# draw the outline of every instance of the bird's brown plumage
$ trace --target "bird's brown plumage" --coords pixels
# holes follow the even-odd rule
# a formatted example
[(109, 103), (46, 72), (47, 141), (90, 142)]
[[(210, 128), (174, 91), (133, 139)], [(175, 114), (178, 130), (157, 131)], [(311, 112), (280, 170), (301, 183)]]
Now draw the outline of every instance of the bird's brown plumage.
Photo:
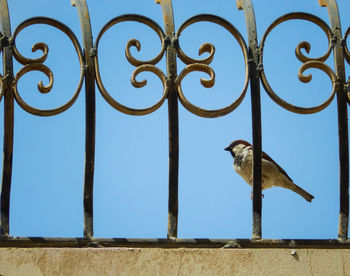
[[(273, 186), (277, 186), (289, 189), (295, 192), (301, 196), (306, 200), (310, 202), (314, 197), (310, 194), (297, 185), (296, 185), (283, 168), (276, 163), (269, 155), (262, 151), (262, 189), (269, 188)], [(234, 159), (234, 167), (237, 173), (243, 177), (246, 182), (250, 185), (252, 185), (251, 181), (252, 175), (252, 155), (253, 149), (252, 145), (248, 142), (244, 140), (236, 140), (231, 143), (225, 150), (229, 151), (232, 155)]]

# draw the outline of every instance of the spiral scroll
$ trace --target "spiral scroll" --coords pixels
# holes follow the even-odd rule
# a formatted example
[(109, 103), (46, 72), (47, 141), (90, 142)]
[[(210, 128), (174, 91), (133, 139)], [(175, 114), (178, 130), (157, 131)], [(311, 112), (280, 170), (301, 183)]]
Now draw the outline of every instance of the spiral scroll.
[[(13, 55), (17, 61), (25, 66), (16, 74), (14, 82), (15, 84), (14, 89), (15, 99), (22, 108), (33, 115), (44, 116), (52, 116), (63, 112), (73, 105), (79, 94), (83, 83), (84, 69), (83, 54), (78, 40), (72, 31), (64, 24), (54, 19), (43, 17), (34, 17), (22, 22), (16, 29), (11, 39), (13, 42)], [(80, 78), (78, 87), (69, 101), (61, 106), (53, 109), (38, 109), (26, 103), (20, 95), (17, 86), (18, 82), (22, 76), (31, 71), (39, 71), (45, 74), (49, 80), (49, 84), (45, 87), (41, 81), (38, 85), (38, 90), (42, 93), (46, 93), (50, 92), (53, 86), (53, 75), (50, 69), (43, 64), (47, 58), (49, 49), (46, 43), (40, 42), (34, 44), (32, 48), (33, 52), (40, 50), (43, 54), (39, 57), (34, 59), (27, 58), (20, 54), (15, 43), (17, 37), (20, 32), (27, 27), (36, 24), (42, 24), (49, 25), (56, 28), (66, 34), (72, 42), (77, 53), (80, 64)]]
[(344, 38), (344, 46), (343, 44), (344, 50), (344, 55), (346, 60), (349, 65), (350, 63), (350, 54), (349, 50), (347, 46), (347, 39), (350, 34), (350, 26), (345, 33)]
[(326, 73), (332, 81), (332, 92), (328, 99), (318, 106), (310, 107), (301, 107), (290, 104), (279, 97), (270, 86), (267, 80), (264, 70), (261, 70), (261, 77), (262, 83), (268, 95), (278, 104), (289, 111), (301, 114), (310, 114), (319, 112), (328, 106), (332, 101), (334, 97), (336, 89), (336, 76), (330, 67), (323, 63), (330, 55), (333, 48), (332, 39), (333, 35), (331, 30), (327, 24), (321, 19), (311, 14), (305, 13), (290, 13), (276, 19), (267, 29), (261, 41), (261, 63), (263, 63), (263, 51), (265, 42), (268, 35), (275, 27), (284, 22), (295, 19), (308, 21), (317, 25), (323, 30), (327, 37), (329, 45), (327, 51), (323, 56), (316, 58), (312, 58), (305, 56), (302, 52), (303, 48), (308, 54), (312, 46), (308, 42), (304, 41), (298, 44), (295, 51), (296, 56), (303, 64), (299, 70), (298, 78), (305, 83), (311, 81), (312, 77), (311, 75), (306, 76), (302, 74), (306, 69), (313, 68), (318, 69)]
[[(139, 15), (131, 14), (116, 17), (111, 20), (103, 27), (98, 36), (95, 43), (96, 54), (94, 58), (95, 60), (96, 82), (101, 93), (105, 100), (113, 107), (119, 111), (131, 115), (146, 115), (158, 109), (164, 102), (167, 96), (166, 77), (162, 71), (154, 65), (160, 61), (164, 54), (168, 41), (166, 40), (164, 32), (158, 24), (149, 18)], [(136, 76), (140, 73), (146, 71), (154, 73), (161, 81), (163, 85), (163, 93), (161, 99), (155, 104), (148, 108), (140, 109), (131, 108), (121, 104), (114, 99), (107, 91), (102, 81), (99, 69), (98, 54), (98, 46), (101, 38), (106, 31), (116, 24), (128, 21), (142, 23), (154, 30), (158, 36), (161, 42), (161, 49), (158, 55), (153, 59), (146, 61), (142, 61), (135, 58), (130, 51), (131, 47), (135, 47), (139, 52), (141, 49), (141, 44), (137, 39), (132, 39), (127, 43), (125, 53), (127, 59), (133, 66), (137, 67), (133, 73), (131, 78), (131, 82), (134, 87), (139, 88), (143, 87), (147, 84), (147, 80), (139, 81), (136, 80)]]
[[(0, 102), (4, 94), (4, 88), (3, 81), (4, 83), (4, 78), (1, 73), (0, 76)], [(5, 40), (5, 36), (1, 31), (0, 34), (0, 54), (2, 53), (4, 45), (3, 44), (4, 38)]]
[[(345, 33), (344, 38), (344, 45), (343, 43), (344, 51), (344, 56), (348, 64), (350, 64), (350, 54), (347, 44), (347, 39), (350, 34), (350, 26)], [(349, 88), (350, 78), (348, 81), (348, 86), (347, 99), (349, 106), (350, 104), (350, 93)]]
[(137, 81), (136, 76), (142, 72), (148, 71), (153, 73), (157, 75), (161, 81), (163, 85), (163, 94), (160, 100), (155, 104), (150, 107), (142, 109), (135, 109), (127, 107), (119, 103), (112, 98), (107, 92), (103, 86), (100, 89), (103, 96), (110, 105), (116, 109), (126, 114), (133, 115), (144, 115), (149, 114), (157, 110), (164, 102), (167, 97), (168, 91), (166, 87), (166, 77), (162, 71), (154, 65), (150, 64), (146, 64), (140, 66), (136, 68), (132, 75), (131, 80), (132, 85), (137, 88), (143, 87), (147, 84), (147, 80)]
[(1, 101), (3, 96), (5, 92), (4, 85), (3, 86), (4, 78), (0, 73), (0, 101)]
[(243, 53), (245, 64), (245, 78), (244, 87), (238, 98), (233, 103), (226, 107), (214, 110), (209, 110), (203, 109), (192, 104), (187, 100), (183, 93), (181, 86), (181, 82), (186, 75), (194, 71), (201, 71), (206, 73), (211, 76), (209, 80), (201, 79), (201, 84), (205, 87), (212, 87), (215, 82), (215, 74), (212, 68), (207, 64), (210, 64), (214, 57), (215, 52), (215, 48), (212, 44), (206, 43), (201, 46), (199, 50), (199, 55), (205, 52), (209, 53), (209, 56), (203, 59), (194, 59), (188, 56), (181, 50), (180, 46), (177, 47), (178, 56), (184, 63), (189, 64), (181, 73), (176, 80), (179, 98), (183, 106), (189, 111), (199, 116), (209, 118), (221, 117), (231, 112), (240, 105), (245, 96), (249, 81), (248, 62), (248, 54), (247, 47), (243, 38), (239, 32), (234, 26), (224, 19), (214, 15), (203, 14), (192, 17), (183, 23), (176, 34), (176, 38), (178, 39), (185, 28), (186, 28), (192, 24), (199, 22), (210, 22), (215, 23), (225, 28), (229, 32), (230, 32), (237, 41)]

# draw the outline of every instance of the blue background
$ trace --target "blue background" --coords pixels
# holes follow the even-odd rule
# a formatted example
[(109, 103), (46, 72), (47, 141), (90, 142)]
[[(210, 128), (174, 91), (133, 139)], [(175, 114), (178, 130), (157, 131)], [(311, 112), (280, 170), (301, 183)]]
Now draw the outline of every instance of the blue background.
[[(112, 109), (96, 89), (96, 151), (94, 195), (94, 231), (96, 237), (165, 238), (167, 229), (168, 165), (168, 124), (167, 101), (158, 111), (146, 116), (129, 116)], [(26, 113), (15, 103), (15, 128), (13, 178), (11, 198), (10, 235), (17, 236), (77, 237), (83, 236), (83, 194), (85, 123), (85, 101), (83, 88), (77, 101), (68, 111), (53, 117), (39, 117)], [(339, 172), (337, 111), (335, 99), (324, 111), (311, 115), (298, 115), (285, 110), (272, 101), (262, 88), (262, 131), (263, 149), (282, 166), (296, 183), (316, 197), (311, 204), (293, 192), (279, 188), (264, 191), (263, 208), (263, 238), (337, 238), (339, 203)], [(223, 150), (233, 139), (252, 141), (250, 94), (249, 87), (245, 99), (235, 111), (224, 117), (213, 119), (199, 118), (179, 105), (180, 149), (179, 190), (179, 238), (251, 238), (251, 189), (233, 170), (231, 156)], [(321, 29), (312, 23), (296, 20), (279, 25), (267, 38), (264, 51), (264, 69), (270, 84), (279, 96), (291, 103), (302, 106), (315, 106), (326, 100), (331, 92), (331, 82), (326, 74), (315, 69), (309, 70), (314, 79), (308, 84), (301, 83), (296, 76), (301, 64), (293, 53), (298, 43), (305, 40), (311, 43), (310, 57), (322, 56), (328, 47), (326, 36)], [(200, 85), (199, 78), (206, 77), (204, 73), (190, 73), (181, 84), (185, 95), (192, 103), (207, 109), (221, 108), (228, 105), (237, 98), (244, 85), (244, 60), (237, 41), (220, 26), (210, 23), (197, 23), (187, 28), (180, 37), (180, 45), (187, 55), (198, 58), (198, 50), (201, 44), (209, 42), (216, 46), (216, 54), (211, 65), (217, 75), (214, 88), (206, 89)], [(161, 99), (162, 83), (152, 73), (142, 73), (137, 79), (147, 78), (148, 86), (138, 90), (130, 85), (130, 76), (135, 68), (127, 62), (124, 53), (127, 40), (134, 38), (139, 39), (143, 47), (139, 53), (134, 47), (131, 51), (135, 57), (145, 60), (155, 57), (161, 49), (159, 39), (151, 29), (139, 23), (121, 23), (108, 30), (100, 41), (99, 54), (101, 75), (105, 86), (111, 95), (120, 102), (131, 107), (140, 108), (149, 106)], [(49, 45), (50, 51), (46, 64), (53, 71), (55, 79), (53, 91), (45, 95), (38, 93), (36, 86), (41, 79), (47, 84), (46, 77), (41, 73), (35, 72), (27, 74), (19, 81), (18, 88), (22, 97), (30, 104), (39, 108), (52, 108), (64, 104), (73, 94), (79, 82), (79, 63), (72, 44), (64, 34), (54, 28), (42, 25), (36, 25), (22, 30), (15, 43), (25, 57), (39, 57), (40, 53), (31, 53), (31, 46), (41, 40)], [(81, 33), (77, 11), (68, 1), (26, 0), (9, 0), (12, 30), (28, 17), (39, 16), (52, 17), (69, 26), (81, 42)], [(152, 0), (114, 1), (93, 1), (88, 1), (94, 38), (96, 38), (103, 25), (116, 16), (128, 13), (141, 14), (151, 18), (163, 27), (161, 7)], [(234, 0), (175, 0), (173, 4), (176, 29), (187, 19), (195, 14), (208, 13), (220, 16), (231, 22), (246, 39), (246, 29), (243, 12), (238, 10)], [(254, 4), (259, 42), (267, 27), (278, 17), (289, 12), (300, 11), (315, 14), (328, 23), (327, 9), (319, 6), (317, 0), (299, 1), (255, 0)], [(343, 33), (350, 24), (350, 1), (338, 0), (342, 23)], [(165, 58), (157, 66), (165, 72)], [(178, 60), (178, 74), (186, 66)], [(326, 61), (333, 69), (333, 55)], [(15, 73), (22, 67), (15, 62)]]

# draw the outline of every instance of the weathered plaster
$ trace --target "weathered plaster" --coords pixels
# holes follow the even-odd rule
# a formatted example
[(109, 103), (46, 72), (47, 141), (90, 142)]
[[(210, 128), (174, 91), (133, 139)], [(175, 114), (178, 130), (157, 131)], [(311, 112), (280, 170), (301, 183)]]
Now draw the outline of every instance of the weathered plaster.
[(70, 275), (114, 275), (128, 276), (137, 275), (148, 275), (155, 276), (160, 275), (179, 276), (198, 275), (202, 276), (211, 275), (320, 275), (350, 275), (350, 250), (330, 249), (298, 249), (294, 252), (289, 249), (142, 249), (120, 248), (84, 248), (80, 249), (58, 248), (0, 248), (0, 276), (16, 276), (27, 275), (31, 276)]

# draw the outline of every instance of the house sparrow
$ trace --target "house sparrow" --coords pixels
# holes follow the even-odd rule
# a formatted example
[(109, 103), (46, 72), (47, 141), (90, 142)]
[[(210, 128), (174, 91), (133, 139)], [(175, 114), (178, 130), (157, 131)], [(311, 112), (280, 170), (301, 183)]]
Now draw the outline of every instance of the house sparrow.
[[(310, 203), (314, 197), (298, 186), (294, 184), (292, 180), (282, 168), (270, 157), (266, 153), (262, 152), (262, 178), (261, 182), (262, 190), (275, 186), (289, 189), (295, 192), (301, 196)], [(234, 159), (233, 165), (235, 170), (248, 184), (252, 186), (252, 175), (253, 153), (253, 149), (252, 145), (247, 142), (243, 140), (236, 140), (231, 143), (225, 150), (230, 152)]]

